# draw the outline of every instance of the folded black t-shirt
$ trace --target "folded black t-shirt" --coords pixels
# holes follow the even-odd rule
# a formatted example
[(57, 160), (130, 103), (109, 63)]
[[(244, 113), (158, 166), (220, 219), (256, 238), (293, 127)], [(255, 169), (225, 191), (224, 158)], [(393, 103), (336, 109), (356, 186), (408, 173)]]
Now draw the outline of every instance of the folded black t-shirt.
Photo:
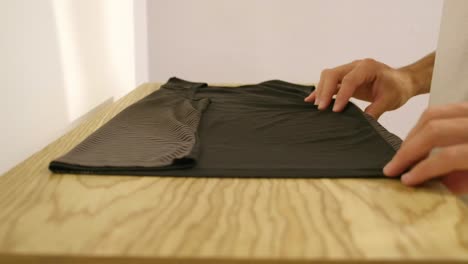
[(107, 174), (169, 176), (247, 177), (382, 177), (382, 167), (391, 159), (401, 142), (399, 138), (389, 132), (351, 103), (340, 113), (331, 112), (331, 105), (327, 110), (319, 111), (315, 105), (302, 101), (315, 87), (292, 84), (277, 80), (237, 87), (208, 86), (204, 83), (195, 83), (173, 78), (156, 91), (124, 110), (65, 155), (51, 162), (50, 169), (58, 173)]

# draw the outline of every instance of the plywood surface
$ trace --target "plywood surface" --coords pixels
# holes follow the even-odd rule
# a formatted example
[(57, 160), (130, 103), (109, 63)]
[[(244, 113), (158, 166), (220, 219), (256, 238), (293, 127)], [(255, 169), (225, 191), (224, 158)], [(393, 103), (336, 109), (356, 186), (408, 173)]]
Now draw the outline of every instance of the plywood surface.
[(189, 262), (203, 259), (217, 262), (239, 260), (259, 261), (267, 259), (276, 261), (347, 260), (468, 260), (468, 208), (439, 184), (434, 182), (420, 188), (406, 188), (396, 180), (378, 179), (239, 179), (61, 175), (50, 173), (47, 168), (48, 162), (69, 150), (122, 109), (158, 88), (159, 84), (144, 84), (121, 100), (102, 110), (94, 117), (5, 174), (0, 180), (0, 262), (26, 256), (38, 256), (59, 256), (63, 259), (81, 257), (138, 258), (167, 260), (182, 259)]

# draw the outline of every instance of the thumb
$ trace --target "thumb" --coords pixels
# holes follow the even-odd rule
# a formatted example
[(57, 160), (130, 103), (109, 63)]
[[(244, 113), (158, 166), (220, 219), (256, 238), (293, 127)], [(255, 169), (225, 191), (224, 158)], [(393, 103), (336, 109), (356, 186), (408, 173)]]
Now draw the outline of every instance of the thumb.
[(371, 103), (367, 108), (366, 106), (365, 113), (366, 113), (373, 117), (373, 118), (377, 120), (386, 110), (386, 107), (384, 103), (379, 101), (378, 101)]
[(453, 193), (457, 195), (467, 195), (468, 193), (468, 171), (458, 171), (450, 173), (442, 178), (442, 181), (449, 190)]

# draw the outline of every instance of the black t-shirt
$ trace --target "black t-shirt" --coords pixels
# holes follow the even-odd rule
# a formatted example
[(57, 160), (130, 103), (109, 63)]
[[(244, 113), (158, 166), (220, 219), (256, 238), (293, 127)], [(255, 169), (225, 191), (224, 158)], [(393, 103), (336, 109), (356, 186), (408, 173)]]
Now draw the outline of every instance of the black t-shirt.
[(354, 105), (350, 103), (342, 113), (335, 113), (328, 109), (320, 112), (313, 104), (302, 101), (315, 87), (292, 84), (277, 80), (237, 87), (223, 87), (185, 81), (176, 78), (172, 78), (158, 90), (124, 110), (68, 153), (50, 164), (50, 169), (55, 172), (66, 173), (110, 174), (172, 176), (245, 177), (382, 177), (382, 168), (393, 156), (401, 141)]

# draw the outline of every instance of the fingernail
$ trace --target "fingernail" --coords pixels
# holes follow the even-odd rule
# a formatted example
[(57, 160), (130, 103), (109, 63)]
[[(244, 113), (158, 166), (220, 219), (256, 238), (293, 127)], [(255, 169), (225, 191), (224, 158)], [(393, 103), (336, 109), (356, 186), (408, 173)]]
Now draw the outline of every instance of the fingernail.
[(317, 105), (319, 105), (319, 101), (318, 98), (316, 98), (314, 104), (315, 105), (319, 106)]
[(383, 168), (383, 172), (386, 176), (390, 176), (389, 173), (391, 170), (390, 171), (392, 164), (391, 166), (391, 162), (390, 162)]
[(410, 184), (410, 183), (412, 176), (410, 173), (406, 173), (401, 176), (401, 181), (405, 184)]
[(338, 112), (339, 110), (338, 104), (337, 106), (336, 103), (333, 107), (332, 111), (334, 112)]

